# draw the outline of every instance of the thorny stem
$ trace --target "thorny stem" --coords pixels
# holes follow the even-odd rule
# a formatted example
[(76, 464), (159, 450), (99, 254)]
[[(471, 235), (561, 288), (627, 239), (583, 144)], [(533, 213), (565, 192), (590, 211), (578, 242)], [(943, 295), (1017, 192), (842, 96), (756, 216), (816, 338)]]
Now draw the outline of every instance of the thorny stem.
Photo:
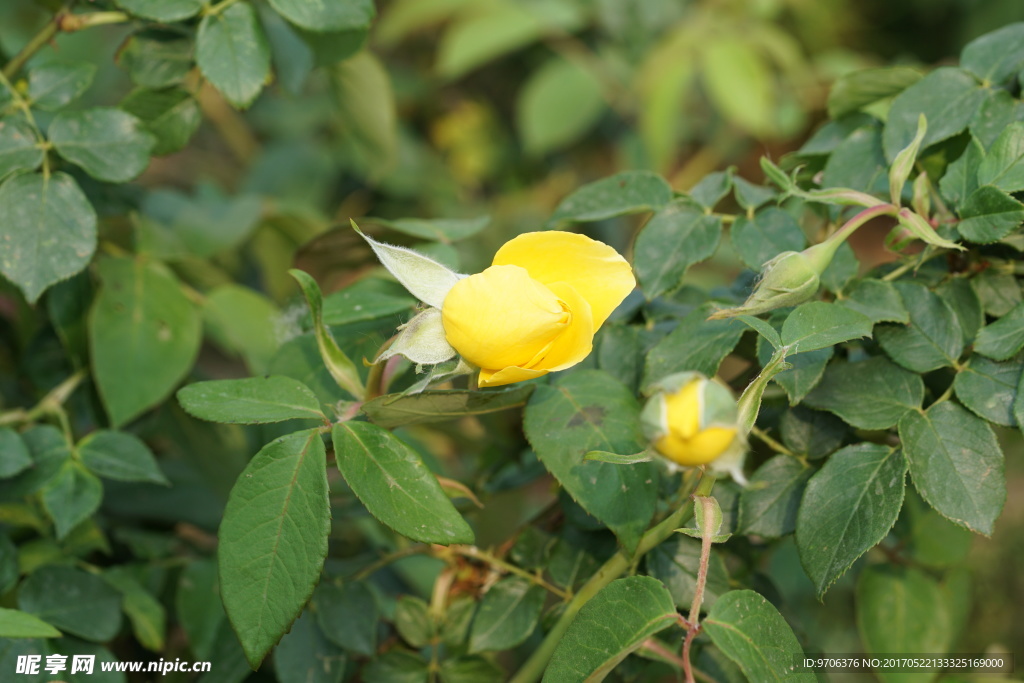
[(700, 609), (703, 601), (706, 584), (709, 560), (713, 542), (713, 538), (718, 529), (707, 529), (707, 521), (712, 518), (712, 503), (707, 495), (695, 496), (695, 505), (703, 506), (705, 524), (701, 531), (701, 552), (694, 595), (688, 620), (690, 626), (684, 639), (682, 654), (686, 683), (695, 683), (690, 661), (690, 650), (693, 640), (699, 633), (701, 629), (699, 621), (700, 615)]

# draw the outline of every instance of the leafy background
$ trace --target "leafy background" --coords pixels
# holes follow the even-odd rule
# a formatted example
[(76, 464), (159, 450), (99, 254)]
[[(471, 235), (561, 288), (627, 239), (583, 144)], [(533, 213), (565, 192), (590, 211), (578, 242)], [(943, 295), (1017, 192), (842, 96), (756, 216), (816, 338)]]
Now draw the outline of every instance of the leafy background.
[[(475, 557), (423, 554), (366, 513), (354, 475), (331, 466), (329, 558), (313, 604), (258, 673), (253, 674), (215, 596), (217, 532), (234, 482), (263, 444), (311, 428), (345, 398), (321, 360), (311, 318), (289, 267), (310, 272), (325, 293), (321, 319), (358, 367), (410, 315), (415, 301), (381, 273), (346, 221), (353, 216), (372, 234), (413, 246), (464, 272), (478, 272), (501, 243), (521, 231), (583, 223), (587, 232), (632, 255), (643, 291), (612, 319), (585, 365), (533, 393), (525, 413), (515, 410), (424, 425), (382, 409), (371, 418), (396, 432), (435, 473), (472, 524), (476, 543), (530, 573), (542, 567), (556, 592), (576, 588), (616, 547), (636, 543), (645, 526), (611, 492), (582, 496), (559, 424), (559, 397), (576, 392), (611, 414), (635, 414), (637, 388), (675, 369), (717, 370), (740, 389), (772, 347), (735, 321), (703, 324), (709, 301), (741, 301), (761, 263), (780, 251), (806, 247), (841, 210), (775, 204), (757, 161), (763, 155), (804, 169), (799, 180), (886, 194), (886, 166), (912, 137), (920, 102), (890, 99), (940, 62), (931, 90), (955, 105), (934, 111), (923, 161), (954, 208), (974, 197), (975, 229), (1000, 231), (1019, 209), (1001, 194), (1023, 189), (991, 153), (1008, 121), (1021, 120), (1015, 72), (998, 76), (996, 89), (951, 66), (967, 41), (1020, 18), (1013, 2), (791, 2), (441, 1), (348, 2), (337, 16), (309, 17), (291, 0), (223, 3), (211, 14), (199, 0), (77, 2), (70, 9), (97, 25), (65, 26), (22, 67), (16, 56), (65, 5), (18, 0), (0, 5), (0, 60), (17, 96), (0, 85), (0, 213), (3, 217), (0, 472), (0, 604), (38, 615), (68, 635), (62, 641), (6, 640), (0, 643), (0, 668), (27, 651), (92, 652), (120, 659), (211, 659), (210, 681), (306, 680), (310, 661), (326, 662), (322, 680), (421, 680), (434, 643), (447, 647), (439, 675), (446, 681), (496, 680), (538, 646), (551, 591)], [(873, 341), (800, 353), (767, 394), (759, 427), (817, 471), (753, 438), (754, 480), (783, 495), (765, 500), (722, 484), (714, 491), (738, 535), (714, 552), (707, 605), (731, 588), (752, 587), (776, 604), (806, 649), (848, 653), (903, 637), (908, 651), (1024, 651), (1020, 619), (1024, 472), (1013, 407), (1019, 368), (1020, 270), (976, 267), (984, 259), (1017, 260), (1012, 246), (976, 247), (967, 261), (930, 260), (917, 284), (854, 278), (898, 258), (881, 246), (891, 225), (874, 223), (859, 231), (823, 278), (824, 287), (877, 324)], [(310, 420), (250, 425), (197, 421), (171, 395), (184, 382), (269, 375), (299, 379)], [(917, 472), (911, 442), (934, 451), (935, 435), (971, 449), (997, 438), (1006, 456), (1006, 506), (998, 518), (997, 490), (978, 492), (971, 510), (941, 508), (941, 494)], [(876, 549), (805, 568), (798, 547), (829, 546), (827, 511), (900, 514), (895, 528)], [(679, 536), (649, 553), (642, 572), (661, 580), (680, 609), (693, 597), (694, 544)], [(863, 491), (909, 467), (906, 499), (836, 506), (836, 494), (857, 482)], [(582, 433), (572, 447), (633, 453), (642, 445), (628, 420), (604, 442)], [(880, 98), (863, 101), (852, 71), (891, 64)], [(633, 657), (614, 674), (628, 681), (673, 674), (664, 663)], [(725, 681), (740, 675), (718, 648), (705, 647), (696, 664)], [(878, 431), (903, 438), (905, 454), (859, 440)], [(898, 585), (916, 619), (903, 625), (889, 613)], [(609, 193), (600, 180), (625, 169), (632, 193)], [(667, 599), (638, 576), (632, 585), (656, 607)], [(955, 397), (921, 415), (911, 410), (941, 396), (951, 382)], [(603, 464), (611, 476), (641, 480), (643, 471)], [(371, 575), (374, 561), (386, 552), (409, 553)], [(312, 440), (297, 469), (324, 461)], [(877, 521), (858, 547), (871, 547), (886, 534)], [(443, 618), (431, 606), (439, 585), (448, 589)], [(935, 509), (991, 535), (985, 538), (948, 522)], [(659, 246), (668, 238), (688, 245), (669, 258)], [(584, 507), (552, 487), (550, 470)], [(951, 379), (966, 338), (973, 352)], [(672, 500), (674, 485), (664, 478), (658, 503)], [(739, 217), (726, 225), (704, 209)], [(417, 380), (408, 367), (394, 387)], [(460, 403), (427, 411), (465, 412)], [(884, 131), (869, 117), (889, 115)]]

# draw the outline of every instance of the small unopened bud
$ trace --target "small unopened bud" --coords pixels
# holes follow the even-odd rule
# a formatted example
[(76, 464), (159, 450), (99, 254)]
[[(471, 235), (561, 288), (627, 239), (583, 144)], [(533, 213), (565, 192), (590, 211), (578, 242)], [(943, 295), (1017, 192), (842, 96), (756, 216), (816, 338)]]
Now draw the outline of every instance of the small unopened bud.
[(750, 296), (741, 306), (717, 311), (708, 319), (721, 319), (745, 314), (750, 315), (758, 315), (778, 308), (797, 305), (814, 297), (818, 290), (820, 282), (820, 275), (829, 264), (838, 244), (832, 245), (828, 241), (799, 252), (791, 251), (783, 252), (763, 265), (761, 276)]
[(705, 465), (742, 446), (737, 427), (738, 412), (735, 399), (727, 386), (696, 372), (685, 372), (671, 375), (650, 388), (654, 392), (642, 411), (641, 418), (645, 435), (658, 453), (679, 465), (688, 466)]

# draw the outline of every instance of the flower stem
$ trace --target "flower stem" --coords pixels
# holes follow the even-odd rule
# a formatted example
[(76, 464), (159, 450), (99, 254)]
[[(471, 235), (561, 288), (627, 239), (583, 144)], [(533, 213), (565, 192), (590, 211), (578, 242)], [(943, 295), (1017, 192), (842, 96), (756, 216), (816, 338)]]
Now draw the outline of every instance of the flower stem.
[(497, 568), (525, 579), (543, 588), (564, 600), (568, 600), (572, 598), (571, 594), (551, 584), (542, 578), (530, 572), (509, 563), (491, 553), (473, 546), (461, 545), (453, 545), (448, 548), (448, 552), (472, 559), (478, 560)]
[(694, 594), (688, 620), (690, 626), (684, 639), (682, 654), (686, 683), (695, 683), (690, 661), (690, 650), (693, 641), (700, 631), (700, 610), (705, 593), (710, 553), (712, 548), (714, 535), (718, 529), (707, 529), (707, 520), (712, 519), (714, 502), (707, 496), (695, 496), (695, 504), (703, 507), (703, 518), (705, 522), (701, 531), (701, 552)]

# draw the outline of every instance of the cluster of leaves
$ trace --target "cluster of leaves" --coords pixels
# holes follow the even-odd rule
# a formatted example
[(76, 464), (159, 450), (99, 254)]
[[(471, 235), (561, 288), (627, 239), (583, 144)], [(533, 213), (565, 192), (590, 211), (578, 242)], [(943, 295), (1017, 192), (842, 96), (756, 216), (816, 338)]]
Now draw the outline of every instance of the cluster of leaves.
[[(8, 222), (0, 246), (0, 269), (49, 322), (40, 329), (12, 330), (28, 382), (5, 382), (0, 451), (0, 597), (0, 671), (13, 671), (19, 655), (91, 653), (101, 660), (181, 657), (214, 662), (204, 681), (243, 681), (270, 652), (278, 681), (402, 680), (495, 681), (518, 669), (517, 679), (582, 680), (603, 675), (651, 681), (679, 670), (680, 611), (696, 598), (702, 543), (671, 531), (685, 522), (693, 476), (681, 481), (655, 461), (621, 464), (583, 459), (588, 452), (627, 455), (645, 450), (638, 417), (644, 389), (674, 371), (721, 373), (739, 392), (782, 347), (790, 367), (775, 377), (753, 435), (749, 486), (718, 481), (713, 492), (723, 512), (702, 597), (707, 614), (692, 654), (694, 666), (719, 681), (781, 678), (805, 646), (822, 647), (787, 600), (793, 594), (763, 567), (790, 535), (814, 596), (821, 597), (876, 545), (885, 551), (856, 569), (856, 620), (866, 652), (946, 652), (954, 649), (970, 608), (963, 563), (971, 530), (990, 535), (1005, 498), (1003, 455), (991, 426), (1022, 427), (1024, 305), (1019, 277), (1024, 159), (1022, 24), (1008, 27), (968, 45), (960, 64), (923, 75), (903, 67), (856, 72), (838, 81), (829, 100), (830, 121), (798, 151), (767, 169), (778, 190), (727, 172), (710, 174), (684, 195), (652, 171), (629, 171), (580, 187), (557, 206), (547, 225), (624, 233), (635, 217), (647, 218), (634, 243), (632, 260), (641, 286), (603, 327), (586, 362), (558, 376), (498, 390), (424, 389), (452, 368), (419, 369), (401, 361), (361, 368), (414, 309), (414, 298), (377, 274), (350, 281), (372, 257), (347, 228), (323, 234), (298, 256), (320, 271), (328, 249), (346, 285), (324, 297), (311, 277), (295, 272), (310, 312), (283, 313), (291, 251), (327, 223), (269, 190), (277, 164), (294, 164), (294, 148), (281, 147), (228, 198), (209, 185), (191, 194), (159, 189), (139, 199), (113, 192), (157, 156), (181, 149), (197, 131), (201, 115), (220, 117), (203, 81), (239, 107), (253, 102), (273, 68), (282, 86), (298, 91), (327, 64), (353, 169), (380, 172), (398, 150), (379, 125), (388, 76), (362, 45), (374, 10), (370, 3), (118, 0), (90, 20), (133, 22), (118, 61), (138, 87), (116, 107), (73, 108), (94, 75), (89, 64), (34, 64), (24, 82), (0, 83), (0, 211)], [(573, 60), (571, 35), (615, 17), (610, 2), (588, 15), (575, 3), (394, 3), (380, 32), (394, 42), (432, 21), (447, 21), (437, 68), (450, 79), (553, 33), (565, 49), (534, 74), (519, 107), (521, 134), (533, 152), (547, 152), (584, 134), (617, 99)], [(767, 28), (750, 40), (709, 41), (711, 14), (666, 43), (669, 56), (637, 55), (626, 63), (651, 72), (639, 131), (650, 152), (674, 148), (679, 95), (697, 75), (663, 71), (693, 49), (709, 99), (736, 125), (758, 134), (792, 109), (768, 86), (766, 51), (784, 66), (787, 50)], [(716, 308), (743, 302), (763, 264), (781, 252), (802, 250), (851, 217), (851, 195), (891, 202), (893, 262), (868, 268), (844, 245), (823, 275), (821, 299), (759, 319), (707, 320)], [(449, 261), (488, 219), (372, 219), (365, 227)], [(215, 375), (196, 358), (205, 337), (213, 353), (236, 355), (253, 378), (193, 382), (168, 399), (184, 379)], [(96, 259), (97, 214), (122, 214), (131, 205), (131, 249), (117, 239)], [(731, 260), (744, 271), (726, 287), (697, 286), (691, 266)], [(552, 103), (563, 92), (583, 93), (568, 125)], [(62, 15), (66, 31), (87, 28), (87, 15)], [(244, 244), (256, 267), (238, 264), (232, 251)], [(232, 281), (259, 280), (275, 299)]]

